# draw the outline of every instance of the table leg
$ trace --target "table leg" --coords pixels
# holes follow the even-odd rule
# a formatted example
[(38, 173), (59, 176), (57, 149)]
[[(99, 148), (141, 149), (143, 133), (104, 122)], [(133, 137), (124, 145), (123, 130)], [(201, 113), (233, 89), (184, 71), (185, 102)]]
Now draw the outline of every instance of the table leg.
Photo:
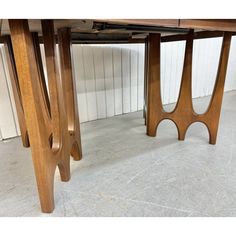
[(22, 142), (24, 147), (28, 147), (30, 146), (29, 141), (25, 120), (24, 112), (23, 108), (21, 95), (20, 91), (18, 78), (16, 70), (15, 62), (13, 52), (10, 36), (5, 36), (4, 41), (4, 45), (6, 57), (10, 78), (14, 99), (15, 101), (17, 114), (21, 133)]
[(147, 93), (148, 100), (147, 109), (147, 135), (152, 136), (156, 136), (156, 131), (159, 124), (162, 120), (167, 119), (172, 120), (175, 124), (178, 130), (178, 136), (179, 140), (184, 140), (187, 129), (193, 122), (202, 122), (207, 126), (210, 138), (209, 143), (215, 145), (219, 123), (225, 81), (232, 34), (227, 32), (224, 33), (221, 52), (216, 79), (215, 85), (210, 104), (207, 110), (204, 114), (198, 114), (194, 111), (192, 101), (192, 62), (193, 40), (193, 30), (188, 35), (186, 45), (184, 62), (182, 78), (179, 95), (175, 109), (171, 112), (166, 112), (163, 107), (161, 98), (160, 59), (160, 34), (150, 34), (148, 40), (148, 63), (147, 76), (148, 74)]
[[(65, 61), (61, 60), (61, 72), (62, 76), (59, 76), (55, 50), (54, 28), (52, 21), (42, 21), (43, 35), (45, 50), (50, 100), (46, 95), (47, 93), (42, 71), (41, 56), (38, 52), (38, 47), (37, 38), (30, 33), (27, 20), (9, 20), (10, 29), (14, 55), (18, 77), (26, 125), (28, 133), (38, 188), (42, 211), (48, 213), (53, 211), (54, 207), (53, 185), (55, 170), (58, 165), (62, 181), (68, 181), (70, 178), (70, 170), (69, 165), (71, 153), (76, 161), (81, 158), (81, 145), (77, 103), (74, 88), (74, 84), (72, 76), (72, 70), (70, 52), (70, 32), (67, 30), (66, 39), (59, 40), (59, 44), (64, 46), (67, 51), (60, 50), (60, 57), (66, 57), (70, 62), (65, 65)], [(66, 112), (68, 103), (73, 106), (72, 111), (74, 123), (73, 130), (70, 127), (71, 121)], [(70, 90), (64, 91), (69, 88), (62, 87), (66, 83), (70, 84)], [(68, 93), (73, 93), (73, 99), (64, 94)], [(68, 71), (65, 74), (64, 70)]]

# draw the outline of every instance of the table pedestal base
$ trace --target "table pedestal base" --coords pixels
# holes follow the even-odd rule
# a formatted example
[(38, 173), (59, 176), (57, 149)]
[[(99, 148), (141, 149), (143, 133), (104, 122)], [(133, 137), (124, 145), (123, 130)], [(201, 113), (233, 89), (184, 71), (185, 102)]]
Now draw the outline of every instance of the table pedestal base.
[(31, 34), (29, 28), (27, 20), (9, 20), (13, 50), (11, 50), (11, 45), (9, 39), (6, 43), (10, 65), (12, 77), (13, 87), (15, 91), (15, 98), (20, 104), (18, 114), (23, 119), (19, 119), (23, 140), (24, 146), (31, 146), (32, 156), (38, 188), (42, 211), (48, 213), (53, 211), (54, 207), (54, 199), (53, 188), (55, 169), (59, 168), (62, 182), (70, 180), (70, 155), (76, 160), (80, 160), (82, 156), (80, 134), (80, 127), (78, 113), (76, 92), (72, 72), (70, 30), (66, 28), (58, 30), (58, 39), (60, 59), (60, 75), (58, 69), (58, 63), (56, 55), (56, 48), (53, 21), (42, 21), (43, 37), (45, 51), (47, 70), (49, 97), (46, 86), (37, 34)]
[(217, 134), (221, 109), (227, 66), (229, 54), (231, 38), (231, 33), (224, 33), (223, 41), (216, 80), (214, 89), (208, 109), (204, 114), (198, 114), (194, 111), (192, 101), (192, 62), (193, 40), (193, 32), (190, 32), (187, 39), (186, 46), (182, 78), (179, 96), (175, 109), (171, 112), (166, 112), (163, 107), (161, 98), (160, 60), (160, 45), (161, 41), (160, 34), (150, 34), (147, 42), (146, 63), (147, 67), (146, 71), (147, 75), (147, 115), (146, 119), (147, 127), (147, 135), (154, 137), (156, 134), (157, 127), (162, 120), (167, 119), (172, 120), (175, 124), (178, 130), (178, 140), (184, 140), (187, 129), (193, 122), (202, 122), (207, 126), (210, 138), (209, 143), (214, 145), (216, 142)]

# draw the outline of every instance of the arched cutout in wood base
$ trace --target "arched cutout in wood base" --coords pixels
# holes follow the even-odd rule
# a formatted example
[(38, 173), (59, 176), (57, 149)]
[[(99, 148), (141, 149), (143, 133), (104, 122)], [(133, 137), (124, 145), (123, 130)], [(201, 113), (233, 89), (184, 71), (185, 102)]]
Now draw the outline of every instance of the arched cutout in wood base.
[(185, 137), (189, 127), (193, 124), (196, 123), (200, 123), (204, 124), (207, 129), (209, 136), (209, 144), (215, 144), (216, 142), (216, 133), (213, 132), (215, 131), (211, 131), (211, 129), (208, 124), (202, 121), (197, 121), (197, 120), (192, 122), (188, 124), (189, 125), (183, 128), (183, 126), (177, 123), (176, 122), (176, 121), (170, 118), (165, 118), (157, 122), (157, 123), (154, 134), (153, 136), (151, 135), (148, 136), (155, 137), (156, 136), (157, 130), (161, 122), (165, 120), (169, 120), (173, 122), (176, 127), (178, 134), (178, 140), (183, 141), (185, 140)]
[(82, 157), (80, 134), (80, 127), (75, 86), (72, 73), (71, 52), (71, 37), (69, 29), (58, 29), (58, 36), (61, 76), (59, 76), (56, 54), (56, 46), (53, 22), (52, 20), (42, 20), (43, 38), (45, 51), (49, 89), (49, 97), (46, 87), (39, 46), (38, 35), (35, 33), (31, 34), (29, 28), (27, 20), (9, 20), (9, 24), (11, 32), (12, 47), (13, 49), (10, 55), (15, 59), (10, 61), (11, 68), (16, 68), (15, 73), (15, 86), (19, 82), (17, 98), (21, 103), (21, 110), (18, 111), (22, 118), (19, 122), (21, 127), (26, 135), (22, 135), (24, 146), (26, 146), (30, 143), (34, 167), (42, 211), (46, 213), (52, 212), (54, 208), (54, 177), (56, 168), (58, 166), (62, 181), (69, 181), (70, 177), (70, 156), (73, 156), (74, 160), (80, 160)]
[(184, 61), (182, 77), (178, 99), (175, 108), (172, 112), (166, 112), (163, 107), (161, 98), (160, 59), (160, 48), (161, 39), (160, 34), (149, 34), (146, 46), (146, 62), (147, 68), (146, 68), (147, 88), (146, 92), (147, 96), (147, 112), (146, 116), (147, 130), (147, 135), (155, 137), (158, 124), (165, 119), (169, 119), (173, 121), (177, 127), (179, 135), (179, 140), (184, 140), (187, 129), (193, 122), (202, 122), (207, 126), (210, 138), (209, 143), (214, 145), (216, 142), (220, 116), (227, 67), (232, 33), (226, 32), (224, 33), (218, 69), (214, 88), (210, 103), (207, 110), (204, 114), (198, 114), (194, 111), (192, 101), (192, 62), (193, 40), (193, 31), (191, 30), (187, 38)]

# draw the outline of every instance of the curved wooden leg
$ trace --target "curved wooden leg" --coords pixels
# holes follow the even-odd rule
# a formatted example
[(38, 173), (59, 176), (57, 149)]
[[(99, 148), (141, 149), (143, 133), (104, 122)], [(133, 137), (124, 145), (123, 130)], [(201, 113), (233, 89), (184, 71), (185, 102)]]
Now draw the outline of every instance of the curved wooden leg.
[(152, 136), (152, 137), (156, 136), (156, 131), (157, 125), (162, 118), (163, 110), (160, 91), (160, 51), (161, 35), (159, 34), (150, 34), (148, 38), (147, 53), (148, 57), (147, 80), (147, 129), (147, 135)]
[(160, 87), (160, 34), (150, 34), (148, 40), (148, 60), (146, 57), (146, 63), (148, 63), (148, 90), (147, 88), (148, 96), (147, 129), (147, 134), (150, 136), (155, 136), (157, 125), (164, 119), (170, 119), (175, 123), (178, 129), (178, 136), (179, 140), (184, 140), (187, 129), (193, 122), (202, 122), (207, 126), (210, 137), (210, 144), (215, 144), (218, 130), (224, 87), (231, 40), (232, 33), (224, 33), (222, 46), (216, 81), (211, 101), (207, 110), (206, 113), (200, 115), (194, 112), (192, 101), (192, 62), (193, 40), (193, 30), (188, 35), (186, 44), (184, 64), (179, 96), (175, 109), (171, 112), (165, 112), (162, 105)]
[(60, 50), (61, 58), (66, 60), (61, 61), (61, 70), (62, 76), (60, 76), (57, 69), (56, 46), (53, 22), (46, 20), (42, 21), (43, 36), (46, 60), (50, 99), (50, 102), (47, 96), (47, 92), (39, 47), (38, 39), (36, 34), (31, 35), (29, 29), (27, 20), (9, 20), (10, 29), (17, 72), (19, 80), (19, 84), (21, 92), (23, 109), (32, 152), (32, 156), (38, 188), (42, 211), (48, 213), (53, 211), (54, 205), (53, 189), (55, 168), (58, 166), (60, 171), (62, 181), (68, 181), (70, 178), (70, 154), (73, 154), (75, 160), (79, 160), (82, 156), (81, 152), (80, 133), (77, 105), (77, 99), (73, 81), (71, 60), (69, 65), (68, 62), (70, 55), (70, 31), (66, 31), (67, 41), (59, 38), (59, 45), (64, 47)]
[(61, 181), (66, 182), (68, 182), (69, 181), (71, 177), (70, 170), (70, 160), (68, 157), (67, 159), (62, 161), (58, 163), (58, 166), (61, 178)]
[(54, 209), (54, 178), (56, 166), (56, 162), (53, 160), (52, 155), (50, 150), (44, 151), (39, 148), (37, 148), (37, 153), (35, 153), (33, 149), (32, 152), (32, 158), (33, 158), (35, 174), (37, 183), (39, 196), (41, 207), (42, 212), (47, 213), (51, 213)]
[(81, 134), (80, 136), (80, 126), (78, 110), (77, 96), (76, 89), (75, 91), (76, 85), (75, 80), (73, 74), (73, 66), (71, 52), (71, 32), (69, 28), (58, 29), (58, 40), (60, 56), (61, 74), (63, 90), (65, 101), (65, 108), (67, 116), (68, 125), (68, 129), (71, 141), (71, 148), (70, 152), (74, 159), (75, 160), (80, 160), (82, 157)]
[(183, 141), (185, 140), (185, 137), (187, 130), (188, 127), (181, 126), (177, 126), (178, 132), (178, 140)]
[(184, 140), (187, 129), (192, 122), (193, 122), (194, 116), (193, 112), (192, 95), (192, 63), (193, 41), (193, 31), (191, 31), (188, 35), (188, 37), (186, 43), (184, 62), (181, 82), (179, 95), (175, 109), (171, 112), (170, 113), (166, 113), (164, 114), (175, 122), (178, 129), (179, 136), (178, 139), (180, 140)]
[(220, 116), (223, 97), (224, 92), (224, 88), (226, 76), (228, 61), (229, 56), (232, 33), (228, 32), (225, 32), (223, 38), (222, 46), (221, 51), (217, 74), (214, 88), (211, 100), (208, 108), (205, 114), (199, 116), (199, 120), (204, 123), (207, 124), (209, 130), (210, 136), (209, 144), (215, 144), (216, 142), (219, 123)]
[(16, 109), (20, 128), (22, 141), (24, 147), (28, 147), (30, 146), (28, 134), (25, 121), (24, 112), (23, 108), (21, 95), (18, 78), (16, 68), (15, 61), (13, 53), (12, 45), (11, 41), (10, 36), (5, 36), (4, 40), (4, 44), (6, 59), (8, 67), (13, 94), (16, 106)]
[(71, 151), (70, 153), (74, 160), (81, 160), (82, 156), (81, 145), (80, 143), (79, 145), (77, 141), (75, 141), (72, 146)]
[(38, 188), (42, 211), (45, 212), (50, 212), (54, 209), (53, 190), (53, 182), (54, 170), (56, 165), (53, 160), (48, 140), (49, 135), (47, 132), (48, 128), (45, 122), (45, 114), (43, 105), (41, 101), (40, 91), (38, 85), (40, 79), (36, 62), (33, 44), (31, 34), (30, 34), (27, 21), (23, 20), (9, 20), (10, 29), (17, 71), (24, 110), (25, 119), (30, 141), (33, 161)]

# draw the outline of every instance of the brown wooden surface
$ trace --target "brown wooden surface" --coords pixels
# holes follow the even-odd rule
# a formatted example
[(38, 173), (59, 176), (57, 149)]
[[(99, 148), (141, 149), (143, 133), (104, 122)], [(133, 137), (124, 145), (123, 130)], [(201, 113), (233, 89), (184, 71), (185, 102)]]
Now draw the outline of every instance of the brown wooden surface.
[(77, 97), (76, 86), (75, 78), (73, 74), (73, 64), (71, 54), (72, 50), (71, 45), (71, 33), (69, 28), (58, 29), (58, 41), (59, 45), (60, 63), (62, 83), (63, 88), (65, 108), (67, 120), (67, 129), (71, 137), (73, 137), (72, 148), (70, 153), (72, 157), (76, 160), (80, 160), (82, 156), (81, 138), (80, 133), (80, 125), (78, 107)]
[[(199, 32), (195, 32), (193, 36), (195, 40), (196, 39), (200, 39), (213, 38), (223, 37), (224, 33), (225, 32), (219, 31), (201, 31)], [(187, 34), (180, 34), (178, 35), (174, 35), (162, 36), (161, 38), (161, 42), (172, 42), (186, 40), (188, 36)], [(231, 34), (234, 35), (235, 35), (235, 32)]]
[(148, 38), (148, 54), (145, 58), (149, 61), (148, 62), (144, 64), (148, 66), (149, 67), (145, 70), (147, 73), (147, 116), (146, 120), (147, 128), (147, 134), (150, 136), (155, 136), (156, 134), (156, 125), (157, 127), (156, 121), (158, 120), (158, 116), (162, 114), (162, 104), (160, 90), (160, 84), (161, 80), (160, 75), (160, 63), (161, 38), (160, 34), (150, 34)]
[(21, 134), (22, 142), (24, 147), (30, 147), (29, 140), (26, 125), (23, 107), (18, 78), (16, 70), (15, 60), (14, 58), (12, 46), (10, 37), (5, 35), (4, 40), (4, 45), (6, 54), (6, 58), (9, 72), (12, 89), (13, 90), (13, 94), (16, 106), (17, 115), (19, 123)]
[(227, 31), (236, 32), (236, 20), (234, 19), (193, 19), (195, 20), (187, 19), (180, 19), (179, 23), (179, 27), (182, 28), (200, 29), (205, 30), (212, 30)]
[(182, 78), (178, 100), (175, 109), (171, 112), (166, 112), (163, 107), (161, 99), (160, 58), (160, 34), (152, 34), (149, 36), (148, 63), (147, 74), (148, 78), (147, 89), (148, 98), (147, 111), (147, 134), (150, 136), (156, 136), (156, 130), (160, 122), (165, 119), (173, 120), (178, 130), (178, 136), (179, 140), (184, 140), (187, 129), (193, 122), (202, 122), (207, 126), (210, 138), (209, 140), (210, 144), (215, 144), (216, 142), (218, 128), (225, 81), (231, 39), (232, 33), (224, 33), (223, 41), (215, 86), (211, 100), (211, 101), (207, 110), (204, 114), (198, 114), (194, 111), (192, 103), (192, 62), (193, 40), (193, 32), (190, 32), (188, 36), (186, 44), (185, 55)]

